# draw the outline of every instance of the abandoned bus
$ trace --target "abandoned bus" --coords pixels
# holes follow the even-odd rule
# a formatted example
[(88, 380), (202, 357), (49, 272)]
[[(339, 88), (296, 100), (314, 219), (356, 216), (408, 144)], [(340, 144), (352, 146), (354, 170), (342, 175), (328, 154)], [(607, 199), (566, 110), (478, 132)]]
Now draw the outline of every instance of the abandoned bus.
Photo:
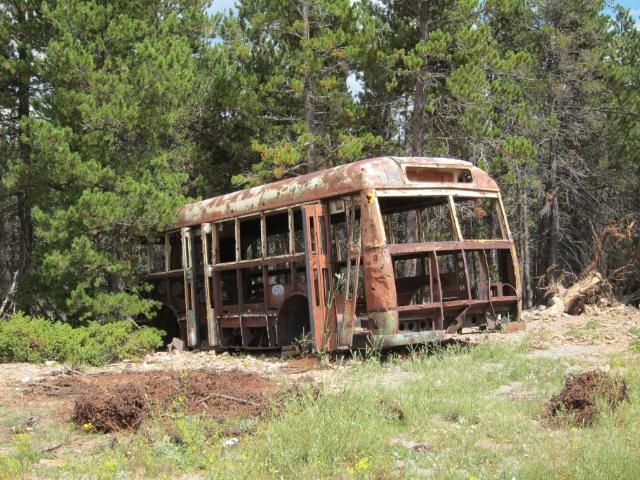
[(154, 284), (154, 297), (164, 303), (156, 324), (181, 337), (190, 346), (225, 348), (280, 348), (299, 341), (325, 351), (363, 347), (368, 340), (387, 347), (419, 343), (472, 326), (495, 329), (498, 323), (517, 320), (521, 311), (518, 263), (497, 184), (485, 172), (466, 161), (438, 158), (405, 158), (387, 157), (365, 160), (189, 204), (180, 210), (176, 228), (164, 234), (164, 243), (150, 246), (150, 282)]

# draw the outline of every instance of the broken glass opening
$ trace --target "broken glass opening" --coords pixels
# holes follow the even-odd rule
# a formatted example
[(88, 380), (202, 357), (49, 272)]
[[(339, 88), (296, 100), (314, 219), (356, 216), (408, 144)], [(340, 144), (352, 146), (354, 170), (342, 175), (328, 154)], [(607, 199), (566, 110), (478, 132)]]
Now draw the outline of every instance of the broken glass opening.
[(447, 197), (380, 197), (379, 202), (384, 224), (386, 237), (389, 244), (396, 244), (422, 242), (454, 241), (452, 221)]
[(398, 306), (423, 304), (432, 303), (429, 264), (429, 260), (425, 254), (410, 257), (394, 258), (393, 263)]
[(462, 238), (466, 240), (475, 240), (484, 239), (495, 240), (504, 238), (499, 219), (499, 206), (496, 198), (483, 198), (467, 199), (455, 198), (454, 203), (458, 220), (460, 227)]

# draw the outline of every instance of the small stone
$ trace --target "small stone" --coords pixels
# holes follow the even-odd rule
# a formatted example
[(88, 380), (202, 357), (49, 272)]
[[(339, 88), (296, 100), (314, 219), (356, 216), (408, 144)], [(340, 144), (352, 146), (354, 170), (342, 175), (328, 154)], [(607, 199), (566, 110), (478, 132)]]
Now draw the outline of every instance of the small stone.
[(184, 350), (184, 342), (180, 339), (176, 337), (174, 337), (171, 342), (167, 345), (168, 352), (180, 352)]
[(393, 439), (391, 443), (399, 445), (409, 450), (417, 452), (428, 452), (434, 450), (431, 444), (427, 442), (422, 442), (422, 443), (409, 440), (401, 439)]
[(228, 439), (223, 442), (223, 446), (226, 448), (233, 447), (237, 445), (238, 445), (240, 440), (236, 437), (233, 437)]

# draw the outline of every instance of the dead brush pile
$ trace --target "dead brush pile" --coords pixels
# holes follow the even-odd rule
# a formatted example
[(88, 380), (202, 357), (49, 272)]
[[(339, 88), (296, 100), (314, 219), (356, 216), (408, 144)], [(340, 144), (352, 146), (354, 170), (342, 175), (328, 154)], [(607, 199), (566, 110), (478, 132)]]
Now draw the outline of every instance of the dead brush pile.
[(148, 410), (144, 392), (140, 387), (133, 384), (114, 385), (109, 389), (102, 387), (85, 394), (78, 398), (75, 403), (73, 417), (74, 422), (88, 429), (103, 432), (109, 432), (121, 430), (132, 430), (137, 428), (146, 416)]
[(620, 378), (613, 377), (605, 372), (597, 370), (591, 370), (578, 375), (570, 375), (565, 378), (565, 384), (562, 390), (557, 394), (552, 396), (546, 404), (543, 417), (556, 421), (562, 419), (578, 426), (587, 426), (593, 423), (598, 413), (598, 406), (603, 404), (612, 409), (617, 408), (620, 403), (628, 399), (628, 391), (626, 382)]

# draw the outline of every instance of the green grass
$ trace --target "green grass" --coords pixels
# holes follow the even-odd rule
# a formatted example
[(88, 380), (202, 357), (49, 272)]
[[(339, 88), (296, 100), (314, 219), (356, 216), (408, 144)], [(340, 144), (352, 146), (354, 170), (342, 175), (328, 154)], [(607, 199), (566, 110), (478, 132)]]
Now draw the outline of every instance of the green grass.
[[(380, 479), (411, 478), (461, 479), (640, 478), (640, 369), (636, 358), (615, 364), (626, 373), (631, 399), (614, 412), (604, 412), (592, 427), (550, 426), (540, 417), (547, 398), (560, 388), (570, 363), (529, 356), (521, 349), (500, 344), (486, 345), (469, 350), (449, 349), (427, 356), (416, 351), (407, 358), (381, 362), (375, 359), (357, 362), (335, 374), (332, 388), (326, 388), (317, 396), (310, 390), (290, 399), (285, 406), (275, 406), (272, 414), (260, 422), (239, 421), (232, 425), (221, 425), (210, 419), (180, 415), (180, 408), (148, 421), (137, 434), (119, 434), (115, 445), (100, 445), (81, 458), (67, 452), (66, 465), (56, 468), (44, 468), (39, 459), (56, 457), (56, 453), (38, 453), (38, 431), (14, 439), (12, 451), (0, 457), (0, 472), (15, 472), (14, 476), (108, 478), (175, 478), (185, 474), (200, 478), (264, 479), (297, 478)], [(224, 432), (230, 428), (247, 432), (236, 447), (224, 448)], [(427, 451), (416, 452), (401, 445), (401, 440), (428, 444)], [(105, 438), (100, 434), (77, 434), (90, 438)]]
[(630, 328), (630, 332), (633, 338), (631, 346), (632, 350), (637, 353), (640, 353), (640, 328), (636, 327)]
[(591, 319), (582, 326), (573, 325), (566, 331), (566, 335), (571, 336), (579, 340), (588, 342), (592, 343), (602, 339), (602, 336), (598, 330), (601, 326), (599, 322), (595, 320)]

